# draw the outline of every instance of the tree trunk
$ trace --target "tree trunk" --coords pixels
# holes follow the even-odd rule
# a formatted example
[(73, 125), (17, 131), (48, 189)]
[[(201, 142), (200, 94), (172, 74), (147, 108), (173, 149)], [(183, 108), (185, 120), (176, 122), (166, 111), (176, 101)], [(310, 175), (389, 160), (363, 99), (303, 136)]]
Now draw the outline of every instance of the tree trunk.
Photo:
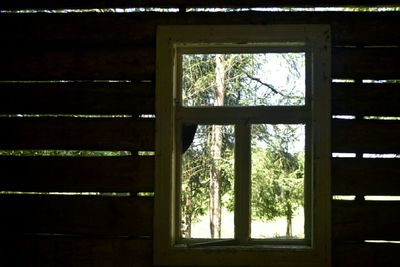
[(292, 236), (292, 222), (293, 214), (292, 207), (289, 203), (287, 206), (286, 217), (287, 221), (286, 236), (287, 238), (291, 238)]
[(188, 185), (186, 188), (186, 194), (185, 215), (184, 219), (185, 221), (186, 227), (183, 232), (183, 236), (187, 238), (191, 238), (191, 229), (193, 213), (192, 200), (192, 190), (191, 186)]
[[(221, 192), (220, 183), (221, 175), (220, 170), (217, 163), (221, 159), (222, 149), (222, 133), (223, 129), (221, 125), (212, 125), (211, 129), (210, 152), (212, 161), (212, 165), (210, 173), (210, 228), (211, 238), (221, 238)], [(216, 60), (216, 66), (215, 70), (216, 78), (215, 99), (214, 106), (223, 106), (224, 102), (225, 82), (225, 71), (224, 60), (223, 55), (217, 54), (215, 58)]]

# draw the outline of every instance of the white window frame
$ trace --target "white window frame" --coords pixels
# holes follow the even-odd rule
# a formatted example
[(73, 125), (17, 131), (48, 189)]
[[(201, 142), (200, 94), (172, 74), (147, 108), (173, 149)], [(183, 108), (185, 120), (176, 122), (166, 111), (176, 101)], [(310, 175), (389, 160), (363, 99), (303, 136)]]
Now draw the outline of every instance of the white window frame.
[[(156, 170), (155, 193), (154, 235), (154, 265), (235, 266), (330, 266), (330, 125), (330, 27), (325, 25), (217, 25), (215, 26), (159, 26), (157, 32), (156, 104)], [(306, 216), (310, 228), (306, 228), (306, 238), (304, 242), (275, 243), (271, 242), (248, 242), (249, 232), (244, 225), (249, 216), (249, 207), (241, 208), (237, 207), (236, 211), (244, 210), (245, 216), (238, 216), (235, 212), (235, 239), (239, 242), (215, 244), (211, 246), (190, 246), (182, 244), (179, 237), (177, 217), (178, 211), (177, 194), (180, 190), (177, 175), (179, 168), (180, 155), (175, 153), (181, 142), (176, 138), (181, 120), (202, 124), (235, 124), (236, 148), (243, 155), (250, 155), (249, 138), (249, 125), (244, 123), (250, 119), (251, 124), (295, 123), (304, 122), (306, 126), (306, 143), (310, 142), (309, 148), (310, 164), (305, 188)], [(179, 90), (180, 82), (180, 65), (179, 56), (182, 51), (219, 51), (223, 52), (236, 51), (242, 52), (269, 51), (275, 49), (293, 49), (299, 47), (306, 50), (306, 104), (302, 106), (278, 107), (218, 107), (218, 116), (213, 108), (190, 108), (181, 106)], [(242, 205), (249, 202), (249, 181), (238, 179), (242, 172), (250, 169), (250, 156), (238, 159), (236, 154), (235, 162), (244, 162), (244, 166), (236, 168), (235, 188), (246, 188), (235, 193), (237, 198), (248, 198), (244, 202), (234, 205)]]

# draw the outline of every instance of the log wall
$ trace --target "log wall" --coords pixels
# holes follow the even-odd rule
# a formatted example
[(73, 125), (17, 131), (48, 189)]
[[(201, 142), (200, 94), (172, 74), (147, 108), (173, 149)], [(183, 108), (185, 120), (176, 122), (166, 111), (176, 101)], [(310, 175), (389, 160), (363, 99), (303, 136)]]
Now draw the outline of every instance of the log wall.
[[(155, 37), (157, 25), (236, 24), (331, 24), (332, 31), (332, 115), (354, 115), (354, 120), (332, 119), (332, 153), (356, 153), (354, 158), (332, 158), (332, 195), (357, 195), (356, 201), (333, 201), (332, 218), (332, 250), (333, 266), (396, 266), (400, 245), (395, 243), (369, 243), (364, 240), (400, 240), (400, 201), (365, 201), (365, 195), (400, 195), (400, 160), (396, 158), (363, 158), (364, 153), (387, 154), (400, 154), (400, 120), (365, 119), (365, 116), (399, 117), (400, 83), (364, 83), (363, 80), (400, 80), (400, 33), (397, 28), (400, 14), (395, 12), (363, 13), (335, 12), (260, 12), (245, 11), (236, 13), (159, 13), (155, 12), (123, 13), (32, 13), (26, 14), (0, 13), (0, 129), (0, 150), (60, 150), (115, 151), (121, 154), (112, 156), (66, 157), (56, 156), (0, 156), (0, 186), (1, 238), (0, 261), (7, 266), (152, 266), (152, 238), (153, 196), (139, 192), (154, 192), (154, 156), (148, 151), (154, 151), (154, 116), (141, 116), (154, 114), (155, 70)], [(93, 0), (89, 1), (5, 1), (0, 3), (2, 10), (33, 9), (93, 8), (155, 6), (185, 8), (195, 6), (231, 6), (238, 7), (271, 6), (295, 6), (297, 2), (293, 1), (215, 1), (116, 1), (111, 7), (108, 1)], [(327, 1), (322, 1), (316, 6), (352, 5), (372, 5), (374, 1)], [(315, 6), (315, 1), (304, 1), (303, 6)], [(336, 82), (336, 79), (351, 79), (351, 83)], [(379, 4), (397, 4), (388, 0)], [(50, 195), (38, 192), (58, 192)], [(37, 192), (24, 195), (18, 192)], [(28, 117), (17, 114), (35, 114)]]

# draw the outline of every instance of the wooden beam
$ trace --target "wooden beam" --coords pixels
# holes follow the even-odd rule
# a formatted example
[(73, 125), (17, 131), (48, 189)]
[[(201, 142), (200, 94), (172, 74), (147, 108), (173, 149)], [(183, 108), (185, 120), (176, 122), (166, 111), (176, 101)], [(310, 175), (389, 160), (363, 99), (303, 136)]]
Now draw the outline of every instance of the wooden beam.
[(77, 118), (61, 117), (53, 118), (41, 117), (39, 118), (0, 118), (0, 127), (5, 130), (0, 133), (0, 149), (50, 149), (73, 150), (116, 150), (123, 151), (130, 150), (134, 151), (143, 150), (154, 150), (154, 119), (114, 118)]
[(397, 47), (393, 48), (334, 48), (332, 51), (332, 79), (354, 79), (358, 80), (369, 79), (375, 79), (379, 80), (388, 79), (398, 79), (400, 76), (400, 71), (397, 67), (398, 63), (400, 60), (400, 48)]
[(20, 157), (16, 156), (12, 157), (2, 156), (0, 159), (0, 168), (2, 171), (0, 182), (0, 191), (48, 192), (129, 192), (133, 193), (140, 192), (152, 192), (154, 189), (154, 157), (150, 156), (92, 157)]
[(11, 236), (21, 234), (70, 234), (140, 236), (152, 236), (153, 197), (123, 197), (101, 196), (54, 195), (0, 195), (0, 208), (2, 216), (0, 223), (2, 236)]
[(398, 99), (400, 99), (400, 84), (396, 83), (366, 83), (362, 84), (358, 83), (332, 83), (332, 114), (337, 115), (375, 116), (400, 116), (400, 111), (398, 103)]
[(78, 43), (95, 46), (103, 45), (116, 46), (155, 46), (156, 32), (157, 25), (193, 25), (226, 24), (230, 25), (239, 24), (331, 24), (332, 46), (387, 46), (400, 45), (400, 35), (396, 30), (396, 25), (400, 18), (399, 12), (290, 12), (254, 12), (236, 12), (234, 16), (230, 13), (172, 13), (153, 12), (139, 13), (103, 13), (35, 14), (1, 14), (0, 19), (0, 39), (3, 46), (13, 47), (22, 45), (31, 46), (40, 46), (44, 44), (71, 46)]
[(396, 201), (333, 201), (332, 206), (332, 239), (338, 242), (345, 242), (371, 240), (399, 240), (400, 236), (400, 230), (398, 226), (400, 222), (400, 216), (398, 211), (400, 207), (400, 202)]
[[(0, 64), (0, 80), (47, 80), (153, 80), (155, 75), (155, 49), (151, 47), (118, 47), (110, 48), (78, 46), (74, 47), (42, 47), (21, 49), (17, 47), (4, 50)], [(332, 53), (332, 79), (397, 79), (400, 75), (400, 71), (397, 65), (400, 59), (400, 48), (333, 48)]]
[(333, 260), (333, 266), (338, 267), (358, 266), (369, 267), (374, 267), (378, 266), (383, 267), (390, 267), (398, 265), (398, 256), (400, 252), (400, 244), (389, 244), (385, 243), (381, 244), (380, 243), (374, 244), (362, 243), (360, 244), (338, 244), (333, 246), (332, 258)]
[(332, 152), (349, 153), (400, 153), (400, 144), (398, 141), (398, 137), (400, 134), (400, 121), (394, 120), (389, 121), (381, 120), (348, 120), (332, 119)]
[(83, 45), (61, 47), (57, 46), (42, 46), (36, 47), (33, 44), (30, 48), (26, 47), (12, 47), (4, 48), (0, 53), (2, 59), (0, 63), (0, 80), (11, 81), (32, 81), (36, 80), (45, 81), (86, 80), (132, 80), (136, 81), (147, 80), (153, 80), (155, 71), (155, 48), (147, 47), (121, 47), (115, 46), (111, 47), (81, 46)]
[(93, 83), (89, 82), (54, 82), (52, 83), (0, 83), (0, 113), (5, 114), (107, 114), (128, 114), (132, 115), (149, 114), (154, 114), (154, 83), (107, 82), (97, 82)]
[(106, 238), (63, 237), (62, 236), (50, 237), (38, 237), (25, 237), (1, 238), (0, 251), (0, 256), (2, 260), (2, 264), (6, 266), (30, 266), (45, 267), (60, 266), (64, 267), (71, 266), (89, 267), (96, 266), (126, 267), (130, 266), (141, 267), (152, 267), (152, 239), (128, 239)]
[(332, 158), (332, 195), (398, 195), (400, 186), (400, 159), (386, 159), (364, 158)]

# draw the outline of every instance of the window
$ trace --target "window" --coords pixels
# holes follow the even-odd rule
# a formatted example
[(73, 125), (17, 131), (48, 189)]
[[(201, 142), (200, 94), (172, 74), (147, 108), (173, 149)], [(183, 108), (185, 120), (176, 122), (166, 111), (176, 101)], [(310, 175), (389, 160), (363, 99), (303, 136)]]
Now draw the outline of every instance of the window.
[(329, 27), (321, 25), (276, 25), (272, 26), (167, 26), (159, 27), (157, 35), (156, 143), (156, 167), (154, 257), (155, 265), (296, 266), (328, 266), (330, 250), (330, 60)]

